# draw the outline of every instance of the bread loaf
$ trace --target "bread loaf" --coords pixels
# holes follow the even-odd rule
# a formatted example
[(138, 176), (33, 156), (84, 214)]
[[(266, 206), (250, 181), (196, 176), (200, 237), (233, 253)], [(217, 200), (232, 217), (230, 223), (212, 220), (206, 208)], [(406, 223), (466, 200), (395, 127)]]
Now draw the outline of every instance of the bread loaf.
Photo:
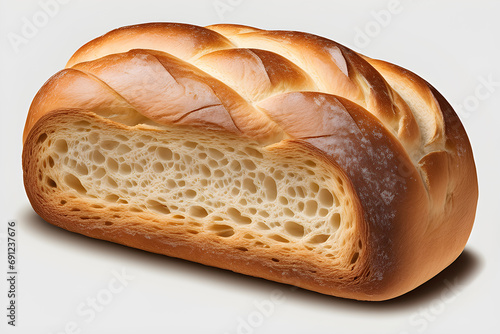
[(171, 23), (152, 23), (116, 29), (84, 45), (72, 57), (65, 68), (48, 80), (33, 99), (24, 130), (23, 172), (26, 191), (34, 210), (49, 223), (87, 236), (289, 284), (326, 294), (361, 300), (386, 300), (406, 293), (433, 277), (456, 259), (464, 248), (473, 225), (478, 195), (477, 177), (471, 147), (463, 127), (449, 103), (428, 83), (410, 71), (383, 61), (370, 59), (326, 38), (300, 32), (263, 30), (239, 25), (216, 25), (205, 27)]

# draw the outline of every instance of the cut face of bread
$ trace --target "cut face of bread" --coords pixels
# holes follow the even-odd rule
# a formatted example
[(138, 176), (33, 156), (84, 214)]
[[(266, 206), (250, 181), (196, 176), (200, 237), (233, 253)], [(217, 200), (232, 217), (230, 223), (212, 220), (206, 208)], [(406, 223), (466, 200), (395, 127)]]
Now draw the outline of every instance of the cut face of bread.
[(156, 23), (119, 28), (83, 46), (71, 58), (66, 68), (50, 78), (33, 99), (24, 129), (23, 168), (26, 191), (34, 210), (50, 223), (84, 235), (297, 286), (330, 295), (363, 300), (385, 300), (404, 294), (430, 279), (455, 260), (465, 247), (474, 219), (478, 195), (476, 171), (468, 137), (452, 107), (433, 87), (416, 75), (397, 66), (365, 57), (326, 38), (298, 32), (270, 31), (235, 25), (196, 26), (170, 23)]
[[(351, 271), (363, 246), (355, 224), (352, 202), (344, 187), (345, 176), (331, 168), (325, 168), (324, 159), (293, 143), (262, 147), (257, 143), (241, 137), (223, 135), (218, 131), (206, 131), (184, 127), (156, 127), (139, 126), (133, 130), (122, 127), (111, 126), (100, 120), (66, 120), (61, 115), (57, 124), (39, 135), (37, 141), (38, 161), (36, 169), (41, 193), (50, 198), (61, 200), (55, 204), (62, 210), (82, 212), (89, 209), (93, 212), (79, 216), (80, 222), (94, 221), (102, 228), (121, 223), (102, 219), (98, 212), (131, 212), (151, 219), (148, 227), (167, 230), (169, 226), (184, 226), (190, 234), (214, 240), (234, 239), (239, 241), (234, 245), (241, 251), (267, 250), (269, 261), (279, 262), (283, 253), (297, 251), (309, 253), (311, 257), (317, 258), (316, 266), (327, 263)], [(86, 207), (73, 206), (67, 201), (72, 198), (86, 201)], [(344, 257), (349, 257), (351, 261), (340, 261)]]

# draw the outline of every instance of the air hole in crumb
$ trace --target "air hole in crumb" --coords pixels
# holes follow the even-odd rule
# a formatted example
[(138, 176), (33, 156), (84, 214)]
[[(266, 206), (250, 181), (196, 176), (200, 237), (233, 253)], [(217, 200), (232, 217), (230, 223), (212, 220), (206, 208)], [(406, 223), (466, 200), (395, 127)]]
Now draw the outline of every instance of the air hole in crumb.
[(286, 243), (287, 243), (291, 242), (287, 239), (279, 235), (275, 235), (277, 234), (274, 235), (270, 235), (269, 238), (279, 242)]
[(313, 193), (317, 193), (319, 190), (319, 185), (315, 182), (310, 182), (310, 188)]
[(318, 198), (320, 202), (323, 206), (330, 207), (333, 205), (334, 201), (334, 199), (332, 193), (328, 190), (324, 188), (323, 188), (319, 191)]
[(127, 164), (121, 164), (119, 168), (119, 172), (124, 175), (127, 175), (131, 173), (132, 171), (131, 166)]
[(119, 198), (120, 197), (114, 194), (110, 194), (105, 197), (106, 202), (107, 201), (112, 202), (117, 202)]
[(167, 188), (172, 189), (176, 188), (177, 187), (177, 183), (173, 180), (172, 179), (168, 179), (166, 183)]
[(250, 147), (246, 147), (244, 150), (248, 155), (256, 158), (261, 159), (263, 158), (263, 154), (256, 149)]
[(132, 149), (128, 146), (123, 144), (120, 144), (117, 149), (117, 153), (120, 155), (122, 155), (130, 152), (131, 150)]
[(89, 127), (90, 125), (91, 124), (87, 121), (81, 120), (83, 121), (77, 121), (72, 124), (79, 127)]
[(310, 160), (306, 160), (305, 163), (307, 166), (312, 167), (316, 167), (316, 163)]
[(288, 208), (284, 208), (283, 211), (284, 214), (289, 217), (293, 217), (295, 216), (293, 212), (293, 211)]
[(189, 141), (187, 141), (183, 143), (184, 146), (192, 149), (196, 148), (197, 145), (199, 145), (195, 142)]
[(75, 168), (77, 173), (81, 175), (88, 175), (88, 171), (89, 173), (87, 166), (81, 163), (78, 163)]
[(301, 225), (295, 222), (289, 221), (290, 222), (286, 222), (284, 226), (285, 227), (285, 231), (289, 234), (296, 237), (303, 237), (304, 233), (304, 227)]
[(105, 223), (106, 226), (110, 226), (113, 225), (113, 222), (107, 221)]
[(112, 140), (105, 140), (100, 143), (100, 145), (101, 147), (106, 150), (114, 150), (119, 144), (119, 142)]
[(196, 197), (197, 193), (195, 190), (189, 189), (185, 191), (184, 195), (188, 198), (192, 198)]
[(285, 175), (282, 171), (278, 170), (274, 172), (273, 176), (278, 180), (282, 180), (285, 176)]
[(330, 218), (329, 220), (330, 224), (334, 229), (338, 229), (340, 226), (341, 218), (339, 213), (334, 213)]
[(319, 234), (314, 236), (307, 242), (315, 244), (323, 243), (331, 236), (329, 235), (323, 234)]
[(316, 215), (318, 204), (315, 200), (310, 200), (305, 203), (305, 213), (306, 215), (311, 217), (315, 215)]
[(266, 177), (264, 181), (264, 186), (266, 194), (266, 197), (268, 201), (273, 201), (276, 199), (277, 195), (277, 188), (275, 180), (271, 177)]
[(170, 212), (169, 208), (165, 205), (157, 201), (153, 200), (148, 200), (147, 202), (149, 210), (150, 209), (156, 211), (162, 214), (170, 214)]
[(208, 178), (209, 177), (211, 176), (211, 172), (209, 168), (205, 165), (201, 165), (200, 168), (201, 172), (203, 176)]
[(258, 228), (262, 230), (270, 230), (270, 227), (266, 224), (262, 222), (258, 222), (257, 225)]
[(170, 149), (163, 147), (159, 147), (156, 152), (158, 157), (162, 160), (167, 161), (172, 159), (173, 155), (172, 151)]
[(245, 252), (249, 250), (245, 247), (236, 247), (237, 250), (244, 251)]
[(118, 170), (118, 164), (116, 160), (111, 158), (108, 158), (107, 163), (107, 167), (113, 172), (117, 172)]
[(252, 161), (248, 159), (243, 159), (245, 160), (242, 160), (243, 167), (247, 170), (254, 170), (256, 169), (256, 165)]
[(105, 169), (101, 167), (97, 169), (93, 172), (93, 177), (95, 177), (97, 179), (101, 179), (106, 173)]
[(329, 211), (327, 209), (323, 208), (321, 208), (318, 213), (320, 217), (324, 217), (328, 215)]
[(91, 158), (95, 163), (100, 164), (104, 163), (106, 159), (105, 158), (101, 153), (100, 151), (96, 150), (95, 149), (92, 153)]
[(276, 258), (275, 258), (270, 259), (274, 262), (280, 262), (280, 260)]
[(164, 167), (162, 163), (158, 162), (157, 162), (153, 164), (153, 169), (156, 173), (160, 173), (164, 171)]
[(47, 183), (50, 187), (55, 188), (57, 187), (57, 184), (56, 183), (52, 178), (48, 177), (47, 176), (46, 181)]
[(114, 179), (108, 176), (107, 178), (106, 176), (106, 183), (113, 188), (118, 188), (118, 185)]
[(228, 214), (231, 219), (237, 223), (242, 224), (249, 224), (253, 221), (251, 219), (247, 217), (242, 215), (240, 211), (234, 208), (229, 208), (227, 211)]
[(357, 253), (354, 253), (351, 259), (350, 263), (353, 264), (357, 261), (359, 256), (359, 252), (355, 252)]
[(261, 217), (266, 218), (270, 217), (269, 216), (269, 213), (268, 212), (263, 210), (259, 210), (258, 213)]
[(235, 160), (231, 162), (230, 167), (232, 170), (237, 172), (241, 170), (241, 164), (237, 161)]
[(41, 134), (38, 138), (37, 142), (40, 144), (44, 142), (47, 138), (48, 137), (46, 133), (42, 133), (44, 134)]
[(208, 213), (205, 208), (204, 208), (200, 206), (191, 206), (189, 210), (190, 215), (194, 216), (192, 217), (202, 218), (206, 217), (208, 214)]
[(86, 188), (82, 185), (81, 181), (75, 176), (72, 174), (67, 174), (64, 178), (64, 182), (70, 187), (77, 191), (78, 193), (82, 194), (86, 194), (87, 192)]
[(231, 226), (222, 224), (215, 224), (211, 226), (210, 226), (209, 230), (215, 233), (219, 236), (224, 237), (229, 237), (235, 234), (234, 230)]
[(218, 150), (213, 148), (209, 148), (208, 151), (208, 155), (212, 158), (216, 160), (219, 160), (224, 157), (224, 154)]
[(67, 153), (68, 149), (68, 146), (66, 141), (62, 139), (60, 139), (56, 141), (54, 145), (54, 148), (56, 152), (62, 154)]

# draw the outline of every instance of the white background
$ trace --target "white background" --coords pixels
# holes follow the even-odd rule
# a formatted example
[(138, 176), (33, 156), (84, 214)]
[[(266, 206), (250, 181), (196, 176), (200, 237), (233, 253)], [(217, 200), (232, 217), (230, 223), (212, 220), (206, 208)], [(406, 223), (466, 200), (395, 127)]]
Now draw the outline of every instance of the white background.
[[(462, 1), (400, 0), (395, 11), (388, 0), (370, 1), (269, 1), (213, 0), (187, 1), (67, 0), (53, 9), (53, 15), (44, 22), (44, 6), (37, 1), (0, 0), (0, 143), (1, 147), (0, 252), (0, 332), (7, 333), (365, 333), (493, 333), (498, 321), (500, 233), (499, 196), (500, 183), (497, 174), (499, 168), (500, 46), (500, 1)], [(442, 273), (415, 291), (391, 301), (378, 303), (343, 300), (180, 260), (152, 254), (66, 232), (45, 222), (33, 212), (24, 191), (21, 168), (22, 132), (27, 111), (34, 94), (48, 78), (62, 68), (73, 52), (84, 43), (116, 27), (152, 21), (171, 21), (205, 25), (224, 22), (246, 24), (262, 28), (298, 30), (325, 36), (372, 57), (387, 60), (412, 70), (432, 83), (457, 109), (468, 132), (474, 150), (480, 184), (480, 198), (475, 225), (466, 250), (458, 260)], [(16, 219), (18, 224), (19, 275), (18, 288), (18, 327), (6, 326), (7, 299), (5, 230), (8, 219)], [(121, 291), (110, 292), (108, 285), (114, 283), (114, 272), (122, 272), (131, 277), (124, 285), (115, 284)], [(92, 319), (87, 302), (96, 296), (105, 304)], [(37, 31), (22, 35), (26, 22), (39, 24)], [(22, 44), (12, 43), (13, 36), (25, 38)], [(227, 4), (217, 13), (216, 5)], [(272, 299), (273, 293), (281, 296), (280, 300)], [(494, 82), (488, 88), (482, 81)]]

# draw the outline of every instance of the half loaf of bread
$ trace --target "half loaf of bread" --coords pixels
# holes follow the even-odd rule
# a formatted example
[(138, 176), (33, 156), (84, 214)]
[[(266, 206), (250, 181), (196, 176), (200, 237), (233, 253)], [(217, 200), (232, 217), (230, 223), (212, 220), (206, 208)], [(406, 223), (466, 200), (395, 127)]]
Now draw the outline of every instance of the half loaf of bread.
[(26, 191), (35, 211), (50, 223), (87, 236), (289, 284), (326, 294), (362, 300), (385, 300), (404, 294), (433, 277), (456, 259), (465, 247), (474, 219), (478, 194), (476, 172), (471, 148), (462, 124), (446, 100), (431, 86), (415, 74), (390, 63), (365, 57), (333, 41), (306, 33), (286, 31), (269, 31), (238, 25), (197, 26), (171, 23), (155, 23), (125, 27), (110, 32), (80, 47), (65, 67), (46, 82), (32, 102), (24, 132), (23, 170)]

